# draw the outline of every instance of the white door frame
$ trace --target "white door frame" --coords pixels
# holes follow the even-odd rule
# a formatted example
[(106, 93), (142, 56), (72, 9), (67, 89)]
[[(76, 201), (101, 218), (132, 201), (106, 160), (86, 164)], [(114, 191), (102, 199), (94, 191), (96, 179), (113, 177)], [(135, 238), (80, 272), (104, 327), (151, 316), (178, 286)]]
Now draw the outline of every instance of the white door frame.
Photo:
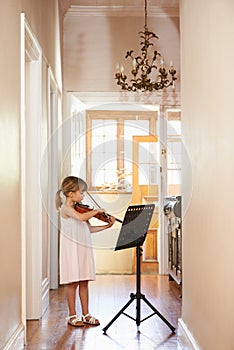
[(52, 72), (50, 68), (48, 70), (48, 92), (49, 130), (48, 150), (49, 164), (49, 194), (48, 203), (49, 225), (48, 229), (50, 233), (50, 289), (57, 289), (59, 284), (59, 258), (58, 254), (59, 248), (59, 217), (58, 213), (55, 208), (55, 194), (59, 187), (58, 181), (60, 177), (58, 173), (59, 169), (59, 162), (58, 155), (60, 131), (58, 127), (58, 89), (56, 81)]
[(38, 42), (25, 18), (24, 13), (21, 16), (21, 202), (22, 210), (21, 215), (22, 227), (22, 275), (23, 289), (22, 304), (24, 323), (26, 319), (40, 319), (48, 303), (49, 280), (42, 280), (42, 205), (40, 183), (41, 149), (41, 127), (42, 105), (42, 51)]

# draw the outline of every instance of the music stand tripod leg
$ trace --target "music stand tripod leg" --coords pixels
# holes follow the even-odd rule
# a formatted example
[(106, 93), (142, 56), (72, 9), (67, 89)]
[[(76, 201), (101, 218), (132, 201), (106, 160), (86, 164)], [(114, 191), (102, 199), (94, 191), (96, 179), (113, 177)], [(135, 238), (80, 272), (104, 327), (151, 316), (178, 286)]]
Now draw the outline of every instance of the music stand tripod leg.
[(132, 294), (130, 296), (130, 299), (125, 305), (113, 318), (103, 329), (103, 332), (105, 335), (107, 330), (114, 322), (128, 307), (134, 300), (136, 295)]
[(173, 331), (171, 332), (175, 332), (176, 328), (173, 326), (171, 324), (155, 307), (150, 303), (144, 295), (142, 295), (142, 300), (144, 300), (147, 305), (153, 310), (155, 314), (160, 317), (163, 322)]

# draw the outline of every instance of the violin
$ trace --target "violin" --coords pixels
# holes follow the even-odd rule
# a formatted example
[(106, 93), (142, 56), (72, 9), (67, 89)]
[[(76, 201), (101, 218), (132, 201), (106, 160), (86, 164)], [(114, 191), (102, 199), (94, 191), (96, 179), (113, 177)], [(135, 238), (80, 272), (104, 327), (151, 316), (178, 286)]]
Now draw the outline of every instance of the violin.
[[(81, 203), (75, 203), (74, 207), (76, 211), (80, 213), (85, 213), (94, 210), (93, 208), (92, 208), (88, 205), (86, 205), (80, 202)], [(111, 215), (103, 212), (104, 213), (97, 213), (94, 217), (98, 219), (107, 223), (109, 223)], [(115, 220), (121, 223), (123, 222), (119, 219), (115, 218)]]

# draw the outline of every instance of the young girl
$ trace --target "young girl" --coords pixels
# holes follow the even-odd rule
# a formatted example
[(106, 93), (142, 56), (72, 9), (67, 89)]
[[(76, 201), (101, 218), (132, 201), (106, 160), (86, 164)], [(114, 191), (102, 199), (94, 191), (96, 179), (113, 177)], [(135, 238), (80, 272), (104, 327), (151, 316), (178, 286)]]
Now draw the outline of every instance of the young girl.
[[(109, 223), (101, 226), (92, 226), (88, 220), (99, 213), (105, 213), (105, 209), (95, 209), (84, 213), (80, 213), (75, 210), (74, 204), (81, 202), (87, 189), (87, 184), (82, 179), (72, 176), (68, 176), (63, 181), (60, 189), (56, 194), (56, 208), (60, 210), (61, 224), (60, 247), (60, 284), (67, 284), (67, 298), (69, 313), (68, 324), (77, 327), (85, 325), (83, 324), (100, 325), (99, 320), (89, 314), (89, 301), (88, 282), (95, 279), (95, 272), (93, 250), (91, 244), (91, 233), (98, 232), (112, 226), (115, 221), (114, 217), (110, 217)], [(79, 294), (82, 311), (82, 317), (78, 318), (76, 311), (76, 292), (79, 285)], [(66, 199), (65, 203), (63, 204), (60, 196), (62, 192)]]

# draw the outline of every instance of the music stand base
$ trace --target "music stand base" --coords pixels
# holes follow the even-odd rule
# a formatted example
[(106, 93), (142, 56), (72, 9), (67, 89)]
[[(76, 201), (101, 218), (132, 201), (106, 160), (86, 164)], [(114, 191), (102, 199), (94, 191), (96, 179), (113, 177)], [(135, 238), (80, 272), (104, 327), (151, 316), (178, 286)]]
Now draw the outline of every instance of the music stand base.
[[(145, 296), (146, 295), (139, 293), (141, 294), (135, 293), (137, 294), (131, 293), (130, 295), (130, 299), (125, 305), (103, 329), (103, 334), (106, 334), (106, 332), (111, 325), (116, 321), (118, 317), (122, 314), (130, 318), (136, 322), (137, 327), (139, 327), (142, 322), (155, 315), (156, 315), (161, 318), (162, 321), (170, 328), (172, 332), (175, 332), (176, 328), (155, 308), (149, 301)], [(153, 313), (141, 320), (140, 317), (140, 307), (139, 303), (141, 299), (142, 300), (153, 310)], [(126, 313), (124, 312), (136, 298), (137, 308), (136, 318), (134, 318)]]
[[(175, 328), (150, 302), (145, 296), (145, 295), (140, 292), (140, 258), (142, 249), (138, 246), (136, 247), (137, 263), (137, 281), (136, 285), (137, 287), (137, 291), (135, 294), (133, 293), (130, 294), (130, 299), (124, 306), (114, 317), (107, 325), (107, 326), (103, 328), (103, 333), (106, 334), (107, 329), (116, 321), (118, 317), (122, 314), (130, 318), (135, 321), (137, 326), (139, 326), (141, 322), (142, 322), (151, 317), (154, 315), (156, 315), (170, 328), (172, 332), (175, 332)], [(153, 311), (154, 312), (141, 320), (141, 300), (143, 300)], [(136, 301), (136, 318), (133, 317), (124, 312), (130, 305), (135, 299)]]

